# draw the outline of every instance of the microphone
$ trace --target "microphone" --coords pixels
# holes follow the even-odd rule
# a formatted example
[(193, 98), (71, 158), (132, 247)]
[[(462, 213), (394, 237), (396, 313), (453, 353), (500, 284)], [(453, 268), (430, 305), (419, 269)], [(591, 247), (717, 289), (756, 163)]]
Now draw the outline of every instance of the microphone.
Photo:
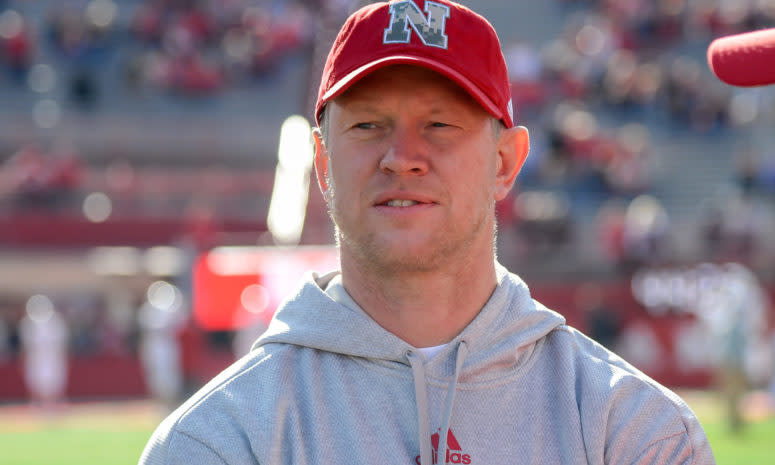
[(745, 87), (754, 87), (775, 84), (775, 28), (748, 32), (715, 39), (708, 47), (707, 56), (709, 67), (720, 80), (732, 86)]

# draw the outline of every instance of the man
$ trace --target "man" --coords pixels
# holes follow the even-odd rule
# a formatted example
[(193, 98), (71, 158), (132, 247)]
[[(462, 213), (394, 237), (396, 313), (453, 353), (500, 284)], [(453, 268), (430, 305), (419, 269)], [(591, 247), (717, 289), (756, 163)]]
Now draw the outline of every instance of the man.
[(526, 284), (494, 261), (495, 201), (505, 197), (528, 153), (528, 130), (514, 125), (506, 67), (496, 33), (486, 20), (463, 6), (444, 0), (408, 0), (368, 5), (351, 16), (340, 31), (325, 66), (315, 115), (321, 128), (315, 131), (317, 176), (337, 231), (341, 271), (324, 275), (312, 274), (280, 309), (252, 352), (213, 380), (160, 425), (139, 461), (144, 464), (206, 463), (211, 464), (437, 464), (578, 463), (714, 464), (706, 436), (692, 412), (677, 396), (566, 324), (563, 317), (532, 300)]

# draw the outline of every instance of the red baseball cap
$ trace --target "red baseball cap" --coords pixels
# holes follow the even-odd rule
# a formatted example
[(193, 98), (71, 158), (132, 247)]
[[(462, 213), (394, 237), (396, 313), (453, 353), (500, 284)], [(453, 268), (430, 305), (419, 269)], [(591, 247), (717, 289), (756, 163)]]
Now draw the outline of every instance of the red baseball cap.
[(314, 116), (318, 124), (323, 107), (366, 75), (387, 65), (406, 64), (424, 67), (446, 76), (466, 90), (482, 107), (508, 127), (514, 126), (510, 86), (506, 65), (499, 40), (493, 26), (483, 17), (464, 6), (447, 0), (392, 0), (368, 5), (353, 13), (342, 27), (329, 53), (323, 72)]
[(732, 35), (714, 40), (708, 48), (708, 64), (715, 75), (724, 82), (733, 86), (746, 87), (762, 86), (771, 84), (775, 84), (775, 28)]

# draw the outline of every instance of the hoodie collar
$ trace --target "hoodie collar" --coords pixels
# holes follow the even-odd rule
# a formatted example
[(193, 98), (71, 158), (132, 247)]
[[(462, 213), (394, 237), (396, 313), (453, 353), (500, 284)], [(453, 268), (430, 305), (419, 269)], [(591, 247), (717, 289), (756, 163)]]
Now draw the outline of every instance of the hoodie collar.
[[(349, 308), (334, 301), (323, 289), (338, 272), (323, 275), (308, 273), (301, 284), (277, 310), (267, 330), (254, 344), (254, 348), (271, 343), (286, 343), (351, 356), (400, 362), (408, 365), (405, 353), (415, 348), (379, 325), (360, 308)], [(438, 355), (432, 361), (431, 365), (436, 365), (438, 359), (447, 359), (442, 354), (455, 350), (461, 340), (466, 340), (468, 354), (464, 371), (472, 369), (476, 371), (503, 357), (514, 358), (514, 348), (531, 345), (556, 327), (565, 323), (563, 317), (532, 300), (526, 283), (496, 262), (498, 283), (491, 297), (474, 320)], [(439, 373), (440, 377), (450, 373)], [(449, 364), (439, 363), (443, 367)]]
[(338, 271), (322, 275), (311, 272), (305, 275), (300, 287), (283, 302), (273, 317), (268, 328), (254, 344), (253, 348), (272, 343), (284, 343), (351, 356), (367, 358), (406, 362), (405, 353), (413, 347), (384, 329), (359, 308), (355, 309), (336, 303), (323, 289)]

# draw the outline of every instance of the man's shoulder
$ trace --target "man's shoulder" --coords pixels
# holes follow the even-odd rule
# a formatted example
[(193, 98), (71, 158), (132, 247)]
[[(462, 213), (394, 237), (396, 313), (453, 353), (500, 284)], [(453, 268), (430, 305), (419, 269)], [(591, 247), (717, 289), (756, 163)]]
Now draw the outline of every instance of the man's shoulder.
[[(622, 444), (629, 444), (637, 437), (643, 441), (644, 450), (666, 446), (663, 442), (669, 440), (672, 447), (684, 447), (686, 454), (705, 458), (687, 463), (712, 463), (712, 457), (706, 462), (711, 453), (707, 440), (698, 420), (688, 405), (675, 393), (617, 355), (574, 328), (566, 325), (560, 325), (546, 339), (550, 349), (562, 354), (569, 366), (575, 389), (574, 396), (577, 402), (582, 422), (605, 426), (606, 446), (623, 458), (633, 451), (623, 448)], [(636, 458), (628, 455), (629, 460)]]
[(178, 423), (185, 424), (203, 413), (209, 415), (214, 407), (225, 413), (221, 404), (236, 405), (241, 405), (255, 398), (257, 394), (268, 395), (277, 388), (278, 383), (287, 375), (283, 372), (290, 367), (289, 358), (293, 357), (295, 346), (284, 344), (267, 344), (252, 350), (247, 354), (226, 368), (208, 382), (187, 400), (176, 412), (178, 416)]
[(612, 351), (606, 348), (572, 326), (566, 325), (559, 325), (547, 338), (549, 344), (554, 346), (554, 350), (561, 351), (571, 365), (573, 374), (579, 379), (579, 388), (600, 389), (612, 394), (629, 392), (647, 394), (666, 399), (669, 403), (682, 402), (674, 393)]
[[(232, 455), (241, 450), (248, 452), (250, 448), (248, 442), (240, 443), (252, 427), (262, 422), (256, 415), (271, 414), (266, 405), (271, 405), (281, 393), (282, 379), (288, 375), (284, 371), (288, 365), (288, 357), (292, 357), (293, 347), (280, 344), (270, 344), (255, 349), (229, 366), (202, 387), (160, 423), (147, 444), (140, 464), (167, 463), (156, 459), (170, 455), (189, 455), (184, 451), (201, 449), (222, 458), (224, 454)], [(261, 434), (257, 430), (250, 434)]]

